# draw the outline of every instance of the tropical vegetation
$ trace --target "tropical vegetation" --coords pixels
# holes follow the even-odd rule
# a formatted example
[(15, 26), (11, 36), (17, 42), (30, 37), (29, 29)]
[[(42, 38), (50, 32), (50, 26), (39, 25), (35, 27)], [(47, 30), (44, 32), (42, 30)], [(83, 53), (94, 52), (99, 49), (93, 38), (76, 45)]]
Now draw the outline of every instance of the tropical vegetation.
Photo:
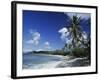
[[(65, 26), (68, 30), (69, 31), (65, 32), (65, 35), (68, 35), (65, 37), (69, 39), (69, 42), (65, 42), (65, 44), (63, 48), (61, 49), (60, 49), (53, 51), (33, 51), (33, 53), (39, 53), (37, 54), (42, 53), (46, 54), (59, 55), (65, 55), (63, 56), (69, 55), (77, 57), (88, 57), (86, 58), (90, 59), (90, 47), (91, 43), (90, 34), (88, 34), (84, 31), (83, 30), (81, 25), (80, 27), (80, 24), (82, 20), (81, 15), (80, 17), (76, 15), (73, 15), (72, 19), (71, 17), (70, 20), (70, 25), (69, 26)], [(90, 26), (90, 20), (89, 18), (88, 23)]]

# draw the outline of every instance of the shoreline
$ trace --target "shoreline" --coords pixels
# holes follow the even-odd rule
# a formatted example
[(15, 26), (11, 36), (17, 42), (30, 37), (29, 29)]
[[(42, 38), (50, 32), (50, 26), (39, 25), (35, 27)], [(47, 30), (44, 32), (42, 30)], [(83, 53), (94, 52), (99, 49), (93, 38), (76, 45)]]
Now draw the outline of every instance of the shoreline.
[[(48, 56), (53, 57), (57, 57), (61, 59), (60, 61), (53, 61), (41, 64), (40, 64), (34, 67), (38, 68), (42, 68), (40, 69), (45, 68), (50, 68), (50, 66), (53, 68), (58, 68), (71, 67), (80, 67), (89, 66), (90, 64), (90, 60), (86, 58), (88, 57), (76, 57), (68, 55), (67, 56), (59, 55), (45, 54), (34, 54), (36, 53), (32, 54), (34, 56), (35, 55), (39, 56), (38, 55), (46, 57), (50, 57)], [(32, 65), (31, 69), (33, 67)], [(30, 69), (29, 67), (28, 69)]]
[(41, 55), (46, 56), (57, 57), (61, 58), (66, 57), (62, 55), (58, 55), (48, 54), (43, 54), (33, 53), (34, 56), (34, 54), (37, 55)]

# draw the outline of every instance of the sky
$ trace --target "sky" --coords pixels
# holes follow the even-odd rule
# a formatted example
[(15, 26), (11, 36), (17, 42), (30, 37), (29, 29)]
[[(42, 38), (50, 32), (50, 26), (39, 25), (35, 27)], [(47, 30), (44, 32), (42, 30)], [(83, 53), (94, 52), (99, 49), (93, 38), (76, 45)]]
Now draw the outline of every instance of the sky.
[(63, 39), (67, 36), (63, 34), (67, 31), (67, 29), (70, 24), (70, 22), (69, 21), (72, 16), (77, 14), (78, 18), (79, 17), (81, 16), (82, 20), (80, 24), (82, 27), (83, 31), (88, 32), (86, 33), (90, 33), (90, 26), (91, 25), (87, 24), (87, 20), (91, 19), (90, 18), (90, 14), (88, 13), (79, 13), (63, 12), (51, 12), (41, 11), (37, 11), (23, 10), (23, 52), (33, 51), (50, 50), (62, 49), (65, 46), (63, 45), (67, 42)]

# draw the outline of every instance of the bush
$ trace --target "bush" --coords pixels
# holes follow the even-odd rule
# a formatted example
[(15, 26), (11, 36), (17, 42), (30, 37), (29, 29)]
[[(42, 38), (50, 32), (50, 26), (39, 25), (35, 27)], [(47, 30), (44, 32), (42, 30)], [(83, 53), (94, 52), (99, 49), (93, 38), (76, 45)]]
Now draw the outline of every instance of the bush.
[(73, 55), (77, 57), (89, 57), (90, 51), (86, 48), (74, 48), (72, 51)]

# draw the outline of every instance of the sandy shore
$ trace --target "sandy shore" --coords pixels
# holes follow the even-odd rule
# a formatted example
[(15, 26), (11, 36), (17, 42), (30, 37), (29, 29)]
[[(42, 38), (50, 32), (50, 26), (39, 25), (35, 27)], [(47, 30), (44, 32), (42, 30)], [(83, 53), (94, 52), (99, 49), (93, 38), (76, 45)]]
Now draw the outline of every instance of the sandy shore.
[(89, 66), (90, 64), (89, 65), (89, 60), (85, 57), (83, 58), (76, 58), (69, 60), (64, 60), (57, 65), (56, 67), (58, 68), (62, 67), (60, 68), (65, 67), (76, 67), (85, 66)]
[[(86, 57), (82, 58), (75, 58), (77, 57), (66, 55), (68, 56), (56, 55), (51, 55), (45, 54), (41, 54), (43, 56), (39, 56), (41, 55), (39, 54), (36, 54), (37, 57), (38, 55), (39, 59), (40, 59), (40, 57), (44, 57), (42, 59), (47, 58), (46, 60), (48, 61), (41, 62), (41, 60), (40, 61), (40, 63), (36, 64), (35, 65), (36, 62), (29, 63), (24, 65), (24, 68), (27, 69), (41, 69), (45, 68), (43, 69), (48, 68), (46, 69), (53, 68), (58, 68), (71, 67), (78, 67), (83, 66), (81, 67), (85, 66), (89, 66), (90, 64), (90, 62)], [(33, 57), (32, 59), (34, 59)], [(49, 60), (50, 58), (50, 62)], [(38, 59), (37, 60), (38, 62)]]

